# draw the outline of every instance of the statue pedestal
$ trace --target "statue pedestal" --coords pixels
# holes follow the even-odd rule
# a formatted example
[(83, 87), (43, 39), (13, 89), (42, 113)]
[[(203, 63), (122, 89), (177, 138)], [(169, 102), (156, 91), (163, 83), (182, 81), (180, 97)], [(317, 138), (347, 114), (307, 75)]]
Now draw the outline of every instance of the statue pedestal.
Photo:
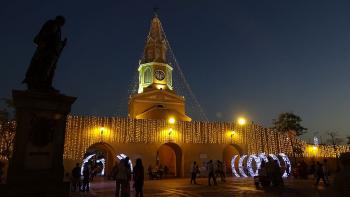
[(64, 176), (63, 159), (64, 143), (66, 122), (66, 118), (70, 111), (72, 105), (76, 98), (63, 95), (58, 93), (52, 92), (18, 91), (14, 89), (13, 94), (13, 98), (16, 110), (16, 118), (17, 124), (14, 148), (14, 152), (9, 165), (7, 184), (2, 186), (0, 196), (4, 191), (6, 196), (69, 196), (69, 183), (63, 183)]

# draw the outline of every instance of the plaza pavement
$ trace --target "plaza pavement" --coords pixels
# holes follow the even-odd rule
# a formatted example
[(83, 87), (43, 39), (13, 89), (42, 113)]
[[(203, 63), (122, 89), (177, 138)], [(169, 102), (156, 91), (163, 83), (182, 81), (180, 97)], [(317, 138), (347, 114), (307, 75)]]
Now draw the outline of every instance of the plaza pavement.
[[(314, 181), (310, 179), (306, 180), (285, 179), (285, 186), (282, 188), (269, 188), (268, 190), (256, 189), (252, 178), (237, 178), (227, 177), (227, 181), (223, 183), (219, 181), (217, 186), (207, 186), (207, 178), (199, 178), (196, 185), (191, 185), (188, 178), (155, 180), (146, 180), (144, 187), (144, 196), (157, 197), (170, 197), (174, 196), (185, 197), (210, 197), (243, 196), (249, 197), (252, 196), (294, 196), (298, 197), (309, 196), (321, 196), (336, 197), (330, 194), (330, 188), (324, 187), (322, 181), (318, 187), (314, 186)], [(96, 181), (91, 184), (91, 191), (88, 193), (71, 193), (71, 197), (84, 196), (103, 196), (110, 197), (114, 196), (115, 185), (115, 181), (107, 181), (99, 180), (101, 181)], [(135, 196), (135, 194), (132, 190), (131, 197)]]

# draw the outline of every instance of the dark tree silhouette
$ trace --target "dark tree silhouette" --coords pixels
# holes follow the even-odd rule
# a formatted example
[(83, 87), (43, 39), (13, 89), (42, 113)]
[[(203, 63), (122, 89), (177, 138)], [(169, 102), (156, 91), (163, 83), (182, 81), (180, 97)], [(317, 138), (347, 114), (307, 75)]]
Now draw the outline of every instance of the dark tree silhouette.
[(295, 162), (296, 160), (296, 154), (301, 154), (303, 150), (301, 146), (300, 145), (295, 143), (296, 139), (295, 141), (296, 136), (299, 136), (305, 133), (307, 129), (302, 126), (301, 125), (302, 119), (298, 116), (292, 113), (288, 112), (284, 113), (281, 113), (278, 117), (277, 119), (273, 119), (273, 128), (280, 132), (287, 134), (291, 144), (292, 148), (292, 152), (294, 159)]

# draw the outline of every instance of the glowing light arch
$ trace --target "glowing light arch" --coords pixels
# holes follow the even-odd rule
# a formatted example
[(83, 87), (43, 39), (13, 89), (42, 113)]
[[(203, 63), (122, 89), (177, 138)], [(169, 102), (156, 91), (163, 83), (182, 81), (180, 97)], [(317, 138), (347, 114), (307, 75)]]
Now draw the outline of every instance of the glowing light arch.
[[(260, 169), (261, 162), (260, 158), (254, 155), (250, 155), (248, 158), (247, 163), (247, 168), (250, 175), (250, 176), (255, 177), (253, 176), (258, 176), (258, 169)], [(252, 164), (253, 158), (256, 163), (256, 170), (254, 173), (253, 167), (252, 169)]]
[(244, 177), (248, 177), (245, 173), (243, 167), (243, 163), (244, 159), (248, 156), (247, 155), (243, 155), (239, 160), (239, 170), (240, 174)]
[[(128, 156), (122, 153), (116, 156), (119, 160), (120, 160), (124, 159)], [(129, 163), (131, 170), (132, 173), (133, 171), (133, 165), (131, 160), (129, 158)]]
[(240, 177), (240, 176), (237, 172), (235, 168), (235, 161), (238, 156), (239, 155), (234, 155), (234, 157), (232, 157), (231, 164), (232, 172), (236, 177)]

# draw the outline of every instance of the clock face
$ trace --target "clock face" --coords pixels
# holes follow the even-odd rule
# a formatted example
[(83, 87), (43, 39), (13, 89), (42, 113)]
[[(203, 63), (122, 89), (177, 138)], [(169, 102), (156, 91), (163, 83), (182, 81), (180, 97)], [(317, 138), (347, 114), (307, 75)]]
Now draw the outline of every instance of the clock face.
[(160, 70), (156, 70), (155, 73), (155, 78), (160, 81), (161, 81), (165, 78), (165, 74), (164, 71)]

